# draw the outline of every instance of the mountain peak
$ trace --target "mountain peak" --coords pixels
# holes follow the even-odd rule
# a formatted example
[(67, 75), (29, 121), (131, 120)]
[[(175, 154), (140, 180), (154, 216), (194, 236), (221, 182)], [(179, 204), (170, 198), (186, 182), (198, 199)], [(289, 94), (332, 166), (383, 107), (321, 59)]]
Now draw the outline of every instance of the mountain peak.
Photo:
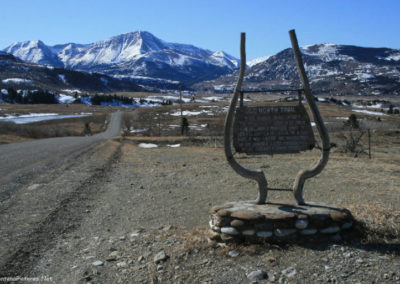
[(41, 40), (32, 40), (30, 41), (18, 42), (14, 43), (4, 50), (5, 51), (25, 61), (37, 63), (41, 64), (54, 65), (59, 66), (60, 64), (56, 56), (49, 47), (44, 44)]
[(124, 76), (141, 76), (159, 78), (176, 81), (181, 79), (184, 83), (214, 78), (237, 68), (238, 60), (222, 51), (215, 52), (197, 47), (189, 44), (172, 43), (161, 40), (149, 32), (140, 30), (117, 35), (105, 40), (85, 45), (73, 43), (61, 44), (50, 47), (39, 41), (32, 41), (27, 44), (19, 43), (17, 47), (10, 46), (6, 51), (28, 62), (55, 65), (61, 65), (68, 68)]

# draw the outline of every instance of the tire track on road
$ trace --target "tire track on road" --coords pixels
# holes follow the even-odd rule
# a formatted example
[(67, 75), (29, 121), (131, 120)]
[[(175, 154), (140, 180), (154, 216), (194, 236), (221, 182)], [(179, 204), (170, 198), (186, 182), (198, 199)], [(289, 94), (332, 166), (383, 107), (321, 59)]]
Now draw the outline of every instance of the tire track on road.
[(101, 193), (101, 187), (103, 183), (107, 181), (109, 175), (114, 164), (120, 160), (121, 156), (121, 148), (122, 144), (118, 144), (113, 152), (103, 165), (95, 169), (93, 174), (85, 180), (74, 190), (66, 195), (66, 196), (52, 212), (39, 224), (35, 230), (27, 235), (18, 247), (14, 254), (2, 261), (0, 265), (0, 277), (8, 277), (25, 275), (29, 275), (29, 273), (37, 261), (45, 251), (52, 248), (59, 236), (75, 230), (80, 224), (80, 220), (85, 216), (87, 208), (94, 202)]

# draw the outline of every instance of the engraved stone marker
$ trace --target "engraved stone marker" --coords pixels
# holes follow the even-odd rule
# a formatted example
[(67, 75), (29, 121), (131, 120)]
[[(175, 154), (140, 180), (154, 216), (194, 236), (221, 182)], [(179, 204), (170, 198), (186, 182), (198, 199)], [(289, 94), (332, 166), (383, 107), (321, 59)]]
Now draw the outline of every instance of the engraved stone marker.
[(236, 152), (252, 155), (261, 154), (274, 154), (297, 153), (301, 151), (310, 150), (315, 146), (315, 142), (310, 120), (303, 105), (302, 104), (289, 106), (273, 106), (251, 107), (240, 107), (237, 111), (233, 128), (233, 144)]

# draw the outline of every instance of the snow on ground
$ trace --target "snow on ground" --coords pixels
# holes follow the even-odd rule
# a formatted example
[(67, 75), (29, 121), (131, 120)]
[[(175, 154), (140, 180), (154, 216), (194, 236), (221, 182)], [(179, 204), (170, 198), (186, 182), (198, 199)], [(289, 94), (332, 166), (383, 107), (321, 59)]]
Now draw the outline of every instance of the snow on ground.
[(157, 148), (158, 146), (158, 145), (150, 143), (140, 143), (138, 146), (142, 148), (148, 148), (146, 149), (153, 148)]
[(83, 117), (91, 115), (91, 113), (85, 113), (70, 115), (59, 115), (56, 113), (30, 113), (32, 114), (24, 115), (9, 115), (2, 117), (0, 117), (0, 121), (11, 122), (13, 122), (17, 124), (25, 124), (30, 123), (47, 120), (59, 119), (72, 118), (79, 117)]
[(19, 78), (10, 78), (2, 80), (2, 82), (7, 84), (8, 83), (16, 83), (21, 84), (23, 83), (28, 84), (32, 83), (32, 80), (25, 79)]
[[(199, 115), (203, 113), (207, 114), (208, 115), (213, 115), (213, 113), (209, 111), (203, 110), (199, 111), (183, 111), (182, 114), (184, 116), (194, 116)], [(175, 112), (170, 114), (170, 115), (175, 116), (179, 116), (181, 115), (181, 111), (177, 111)]]
[(199, 125), (195, 124), (191, 124), (193, 125), (189, 125), (189, 128), (193, 130), (200, 130), (200, 131), (204, 129), (206, 126), (207, 128), (207, 124), (203, 124)]
[(330, 43), (323, 43), (325, 44), (315, 45), (308, 45), (300, 47), (302, 53), (305, 54), (312, 56), (317, 56), (323, 61), (328, 62), (336, 60), (351, 61), (355, 60), (354, 59), (353, 57), (347, 55), (343, 55), (338, 52), (338, 46), (334, 44)]
[(385, 116), (387, 115), (381, 112), (377, 112), (365, 110), (360, 109), (354, 110), (355, 109), (351, 110), (354, 112), (367, 114), (381, 116)]
[(209, 106), (205, 105), (207, 106), (199, 106), (199, 108), (219, 108), (219, 106)]
[(247, 62), (247, 64), (250, 68), (251, 67), (259, 63), (263, 62), (267, 60), (272, 56), (270, 54), (269, 56), (265, 56), (257, 58)]
[(58, 79), (64, 83), (65, 84), (67, 84), (66, 77), (66, 75), (64, 74), (58, 74)]
[(211, 96), (209, 97), (203, 97), (203, 100), (210, 101), (224, 101), (225, 99), (221, 96)]
[(177, 148), (181, 146), (181, 144), (168, 144), (167, 146), (171, 148)]
[(57, 98), (58, 102), (61, 104), (66, 104), (71, 103), (75, 101), (75, 98), (74, 97), (69, 95), (59, 94)]
[(78, 89), (66, 89), (62, 90), (63, 92), (70, 93), (76, 93), (74, 92), (79, 93), (80, 93), (82, 92)]
[(130, 133), (141, 133), (147, 131), (147, 129), (130, 129)]
[[(166, 95), (168, 96), (150, 96), (146, 98), (146, 100), (156, 102), (161, 102), (165, 101), (170, 100), (174, 102), (177, 102), (181, 99), (178, 97), (174, 96), (170, 96)], [(182, 101), (185, 102), (191, 102), (192, 100), (192, 98), (188, 98), (182, 97)]]

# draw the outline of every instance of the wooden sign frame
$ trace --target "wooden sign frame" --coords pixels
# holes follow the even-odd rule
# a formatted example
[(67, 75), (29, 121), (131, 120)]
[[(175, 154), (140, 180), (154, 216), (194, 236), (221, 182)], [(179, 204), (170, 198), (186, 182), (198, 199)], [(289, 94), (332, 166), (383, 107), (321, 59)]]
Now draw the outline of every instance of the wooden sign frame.
[[(304, 94), (313, 116), (320, 137), (322, 142), (322, 152), (321, 159), (313, 166), (305, 170), (300, 170), (295, 179), (293, 187), (294, 198), (299, 205), (304, 205), (303, 190), (304, 184), (306, 179), (313, 177), (320, 173), (328, 162), (330, 149), (329, 135), (314, 99), (304, 67), (295, 31), (291, 30), (289, 33), (295, 60), (300, 79), (303, 87), (301, 90)], [(240, 65), (238, 81), (234, 90), (232, 98), (226, 118), (224, 130), (224, 145), (225, 155), (230, 166), (241, 176), (257, 181), (259, 189), (256, 201), (259, 204), (265, 204), (267, 199), (268, 187), (268, 183), (262, 170), (251, 170), (244, 167), (237, 162), (232, 151), (231, 139), (237, 101), (238, 101), (239, 95), (243, 96), (242, 87), (246, 65), (245, 40), (245, 33), (241, 33), (240, 50)]]

